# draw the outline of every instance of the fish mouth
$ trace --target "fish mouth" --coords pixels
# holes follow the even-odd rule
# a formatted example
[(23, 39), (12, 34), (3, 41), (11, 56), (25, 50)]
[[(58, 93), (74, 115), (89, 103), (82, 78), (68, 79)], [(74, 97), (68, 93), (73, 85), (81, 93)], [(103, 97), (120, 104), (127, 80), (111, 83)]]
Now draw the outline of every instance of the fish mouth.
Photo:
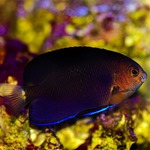
[(140, 78), (142, 83), (145, 82), (146, 78), (147, 80), (147, 75), (145, 71), (142, 76)]

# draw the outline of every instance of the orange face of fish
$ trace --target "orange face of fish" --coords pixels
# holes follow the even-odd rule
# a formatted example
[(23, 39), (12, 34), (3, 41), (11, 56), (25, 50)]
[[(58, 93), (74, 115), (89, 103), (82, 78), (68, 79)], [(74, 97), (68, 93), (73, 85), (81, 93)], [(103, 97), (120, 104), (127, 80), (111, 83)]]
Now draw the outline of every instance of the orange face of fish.
[(114, 78), (113, 85), (111, 89), (110, 103), (111, 104), (117, 104), (121, 102), (133, 94), (142, 84), (146, 79), (147, 77), (147, 75), (140, 66), (136, 63), (121, 63), (117, 69), (117, 70), (114, 74)]

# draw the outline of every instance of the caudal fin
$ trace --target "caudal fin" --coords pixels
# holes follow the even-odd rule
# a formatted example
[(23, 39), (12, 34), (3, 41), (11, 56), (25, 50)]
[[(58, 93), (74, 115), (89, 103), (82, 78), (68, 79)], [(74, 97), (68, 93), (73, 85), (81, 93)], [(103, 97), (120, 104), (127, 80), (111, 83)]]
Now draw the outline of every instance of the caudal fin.
[(4, 84), (0, 84), (0, 96), (4, 98), (4, 104), (6, 108), (6, 110), (12, 115), (16, 115), (14, 116), (18, 115), (18, 114), (26, 104), (25, 92), (23, 90), (20, 86), (8, 84), (9, 83), (2, 83)]

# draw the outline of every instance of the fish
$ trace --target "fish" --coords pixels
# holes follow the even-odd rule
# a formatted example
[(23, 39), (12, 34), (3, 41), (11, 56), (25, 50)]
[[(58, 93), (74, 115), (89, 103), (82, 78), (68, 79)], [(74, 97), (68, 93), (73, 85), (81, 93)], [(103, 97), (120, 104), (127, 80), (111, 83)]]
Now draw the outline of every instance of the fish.
[(0, 84), (0, 96), (7, 98), (7, 105), (13, 115), (18, 114), (24, 106), (28, 106), (29, 112), (29, 121), (31, 125), (39, 126), (44, 127), (50, 126), (57, 125), (69, 120), (80, 117), (85, 117), (95, 115), (107, 111), (112, 108), (119, 105), (126, 100), (129, 96), (133, 95), (144, 82), (147, 78), (147, 74), (140, 65), (130, 58), (120, 53), (100, 48), (84, 46), (78, 46), (74, 47), (69, 47), (60, 49), (53, 51), (47, 52), (36, 57), (31, 60), (26, 66), (24, 70), (23, 77), (23, 83), (21, 86), (17, 85), (12, 85), (5, 83)]

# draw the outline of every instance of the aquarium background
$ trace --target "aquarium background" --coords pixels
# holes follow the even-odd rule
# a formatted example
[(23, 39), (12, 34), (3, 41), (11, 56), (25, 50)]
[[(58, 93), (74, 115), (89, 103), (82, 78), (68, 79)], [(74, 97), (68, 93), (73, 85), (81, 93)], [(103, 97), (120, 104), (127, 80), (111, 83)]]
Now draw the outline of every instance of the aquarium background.
[(130, 98), (129, 102), (119, 109), (108, 114), (99, 114), (95, 120), (89, 118), (83, 119), (78, 121), (74, 124), (64, 128), (60, 131), (56, 131), (55, 135), (48, 129), (39, 129), (30, 127), (28, 120), (28, 109), (24, 110), (17, 118), (11, 116), (4, 106), (4, 99), (0, 97), (0, 149), (5, 150), (38, 150), (55, 149), (96, 150), (100, 149), (105, 150), (142, 150), (149, 150), (150, 144), (150, 107), (149, 103), (150, 99), (150, 94), (149, 90), (150, 86), (150, 45), (150, 1), (146, 0), (94, 0), (96, 1), (88, 0), (22, 0), (1, 0), (0, 3), (0, 83), (9, 82), (7, 83), (22, 85), (22, 74), (25, 66), (31, 59), (40, 54), (48, 51), (52, 51), (61, 48), (73, 46), (89, 46), (103, 48), (119, 52), (128, 56), (138, 62), (148, 74), (148, 78), (136, 94)]

